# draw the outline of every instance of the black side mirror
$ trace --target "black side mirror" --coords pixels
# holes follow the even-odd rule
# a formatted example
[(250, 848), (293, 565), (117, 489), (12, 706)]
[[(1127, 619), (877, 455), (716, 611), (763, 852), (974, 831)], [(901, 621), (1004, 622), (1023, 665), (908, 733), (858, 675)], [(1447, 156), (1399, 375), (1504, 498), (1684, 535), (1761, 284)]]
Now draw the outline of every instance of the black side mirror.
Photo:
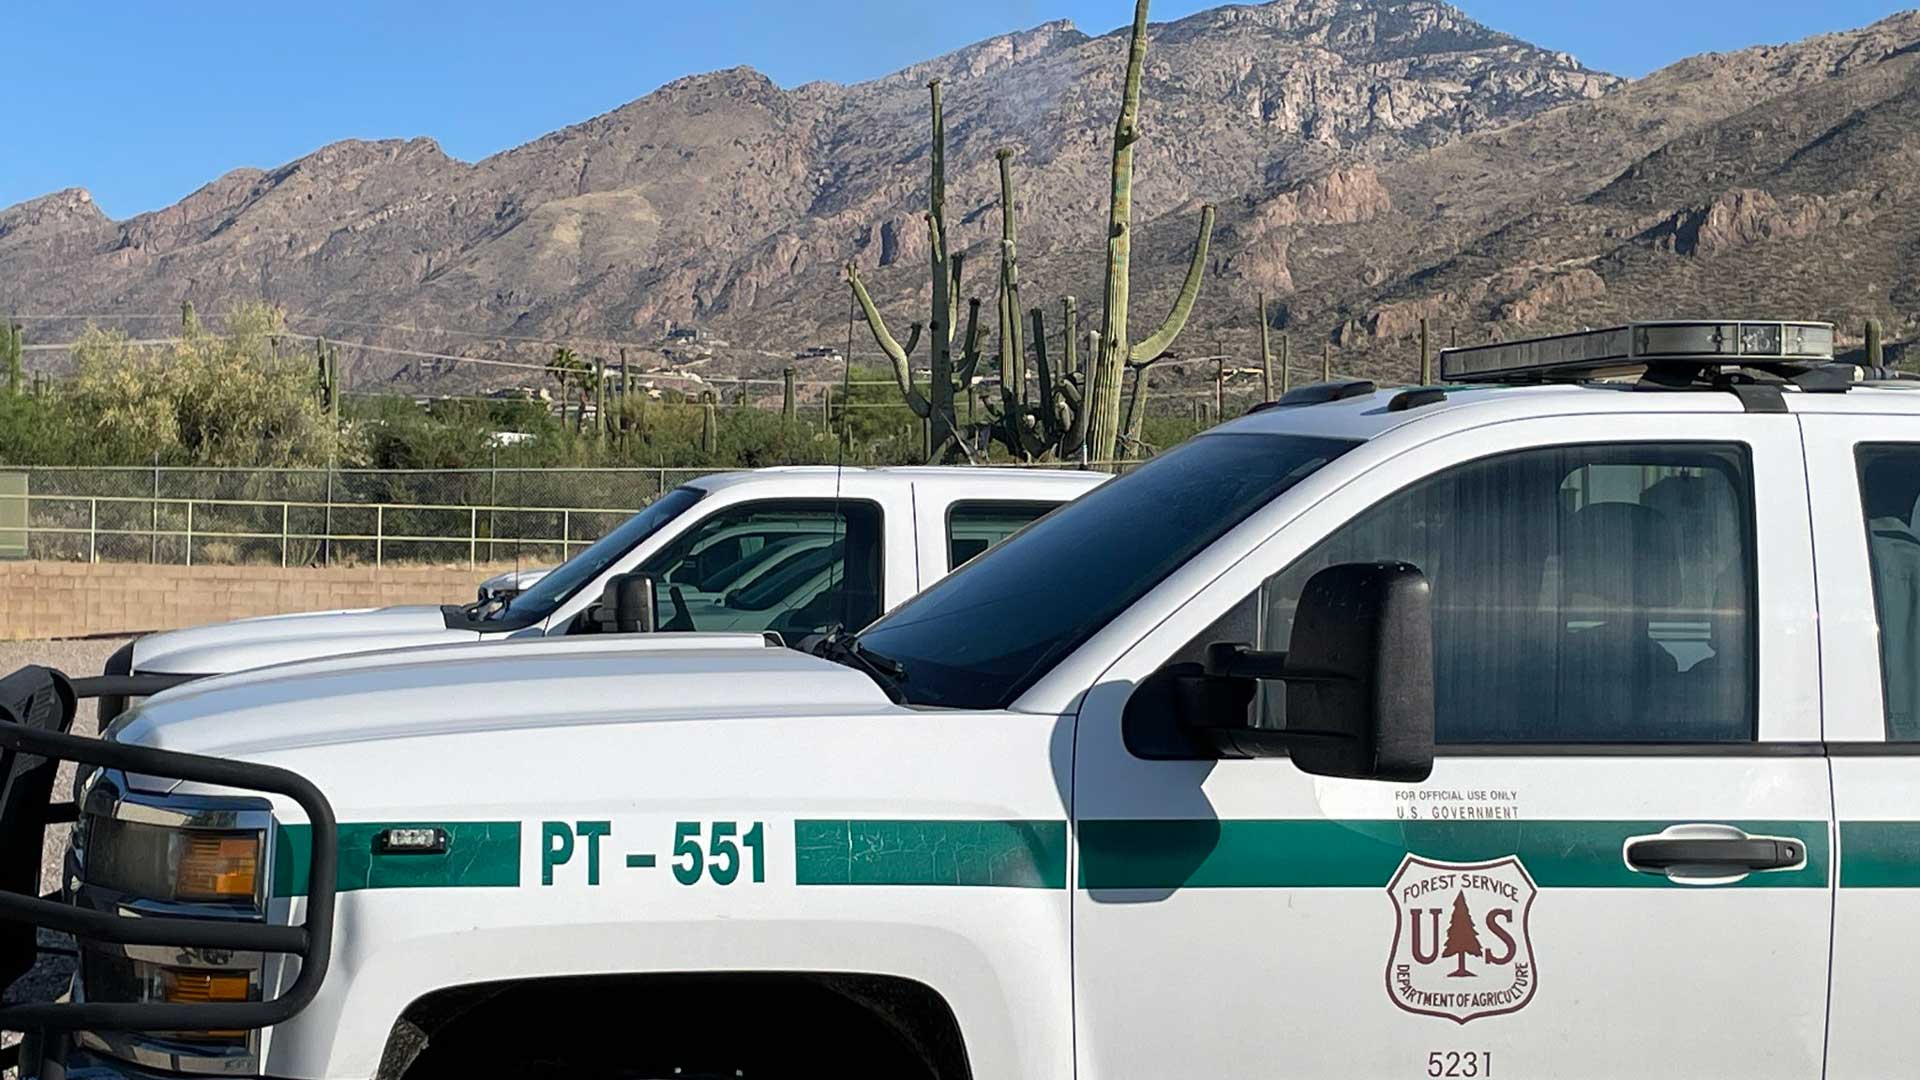
[(650, 633), (654, 631), (656, 617), (654, 583), (650, 576), (638, 572), (614, 576), (607, 582), (593, 618), (599, 633)]
[[(1211, 644), (1205, 664), (1167, 672), (1174, 711), (1191, 736), (1223, 757), (1289, 756), (1303, 771), (1327, 776), (1409, 782), (1424, 780), (1431, 772), (1434, 754), (1434, 676), (1429, 582), (1421, 571), (1406, 563), (1356, 563), (1331, 566), (1308, 579), (1297, 608), (1288, 652), (1260, 652), (1232, 642)], [(1250, 704), (1263, 681), (1285, 683), (1286, 719), (1285, 728), (1252, 727)]]

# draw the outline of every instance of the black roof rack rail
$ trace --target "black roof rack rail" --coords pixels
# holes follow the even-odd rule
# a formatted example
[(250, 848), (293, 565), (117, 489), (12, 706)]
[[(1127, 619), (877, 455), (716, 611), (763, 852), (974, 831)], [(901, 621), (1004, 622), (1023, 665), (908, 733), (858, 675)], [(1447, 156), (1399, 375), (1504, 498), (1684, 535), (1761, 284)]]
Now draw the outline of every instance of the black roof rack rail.
[[(0, 982), (10, 986), (30, 969), (38, 952), (35, 928), (51, 929), (110, 944), (246, 950), (299, 956), (299, 972), (278, 996), (258, 1002), (187, 1003), (79, 1002), (0, 1004), (0, 1031), (73, 1030), (155, 1031), (253, 1029), (284, 1023), (312, 1003), (326, 975), (330, 958), (339, 860), (337, 826), (331, 804), (313, 783), (293, 772), (276, 767), (69, 734), (81, 698), (153, 694), (186, 680), (182, 677), (122, 675), (76, 680), (50, 668), (29, 666), (0, 679)], [(47, 823), (74, 819), (65, 805), (52, 803), (52, 789), (59, 760), (127, 772), (278, 794), (301, 806), (311, 826), (311, 851), (304, 923), (291, 926), (221, 919), (158, 917), (129, 918), (37, 896)]]
[(1373, 381), (1361, 379), (1342, 379), (1310, 384), (1292, 389), (1275, 401), (1262, 402), (1249, 409), (1250, 414), (1278, 408), (1287, 408), (1319, 404), (1373, 394), (1378, 388)]
[(1395, 395), (1389, 402), (1387, 407), (1389, 412), (1398, 412), (1407, 411), (1446, 400), (1447, 392), (1445, 388), (1429, 386), (1406, 389)]

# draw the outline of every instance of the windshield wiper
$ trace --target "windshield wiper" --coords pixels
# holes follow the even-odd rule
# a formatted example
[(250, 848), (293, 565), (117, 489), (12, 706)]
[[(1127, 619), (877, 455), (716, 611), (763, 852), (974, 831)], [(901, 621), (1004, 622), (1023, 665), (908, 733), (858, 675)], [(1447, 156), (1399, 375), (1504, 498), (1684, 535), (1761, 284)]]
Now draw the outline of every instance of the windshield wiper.
[(859, 643), (857, 635), (846, 631), (840, 626), (834, 626), (825, 633), (814, 647), (814, 654), (831, 661), (861, 670), (873, 678), (890, 700), (898, 703), (903, 700), (898, 685), (907, 678), (906, 668), (897, 661), (866, 648)]

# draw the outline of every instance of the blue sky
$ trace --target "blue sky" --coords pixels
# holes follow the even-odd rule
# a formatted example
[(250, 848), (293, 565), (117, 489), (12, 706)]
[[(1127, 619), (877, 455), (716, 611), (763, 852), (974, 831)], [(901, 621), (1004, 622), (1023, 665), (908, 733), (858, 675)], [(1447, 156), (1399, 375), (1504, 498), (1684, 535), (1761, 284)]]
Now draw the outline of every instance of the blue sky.
[[(1127, 0), (733, 0), (555, 0), (539, 5), (488, 0), (330, 0), (324, 3), (130, 2), (59, 3), (21, 0), (0, 17), (6, 48), (0, 78), (0, 207), (64, 187), (86, 186), (107, 212), (119, 218), (168, 205), (229, 168), (278, 165), (340, 138), (432, 136), (452, 155), (471, 161), (615, 107), (683, 74), (746, 64), (789, 86), (819, 78), (852, 83), (997, 33), (1065, 16), (1089, 33), (1105, 33), (1131, 18)], [(1786, 40), (1875, 21), (1903, 6), (1883, 0), (1456, 0), (1473, 18), (1614, 73), (1636, 76), (1692, 53)], [(1157, 22), (1213, 6), (1212, 0), (1157, 0), (1152, 11)]]

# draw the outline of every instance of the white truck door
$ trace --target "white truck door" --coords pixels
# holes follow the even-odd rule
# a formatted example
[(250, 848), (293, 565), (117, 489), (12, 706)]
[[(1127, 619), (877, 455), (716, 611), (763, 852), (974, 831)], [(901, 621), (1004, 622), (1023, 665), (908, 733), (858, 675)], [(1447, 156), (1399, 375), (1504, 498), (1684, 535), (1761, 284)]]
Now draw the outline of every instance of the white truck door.
[(1915, 531), (1915, 500), (1920, 497), (1920, 419), (1913, 416), (1821, 415), (1803, 417), (1816, 537), (1826, 731), (1833, 775), (1839, 854), (1835, 913), (1828, 1077), (1875, 1078), (1912, 1073), (1910, 1024), (1920, 999), (1909, 974), (1920, 967), (1920, 939), (1910, 932), (1920, 911), (1920, 632), (1920, 534)]
[[(1789, 415), (1568, 416), (1495, 425), (1418, 445), (1340, 487), (1232, 564), (1120, 657), (1084, 698), (1076, 741), (1075, 996), (1082, 1080), (1175, 1077), (1819, 1077), (1824, 1047), (1830, 919), (1830, 793), (1819, 737), (1810, 532), (1798, 427)], [(1293, 605), (1307, 576), (1332, 562), (1410, 560), (1428, 573), (1434, 588), (1438, 761), (1429, 781), (1413, 786), (1311, 777), (1284, 761), (1165, 758), (1167, 718), (1125, 708), (1134, 686), (1165, 664), (1192, 659), (1216, 639), (1285, 650)], [(1284, 696), (1268, 692), (1256, 704), (1263, 722), (1284, 726)]]

